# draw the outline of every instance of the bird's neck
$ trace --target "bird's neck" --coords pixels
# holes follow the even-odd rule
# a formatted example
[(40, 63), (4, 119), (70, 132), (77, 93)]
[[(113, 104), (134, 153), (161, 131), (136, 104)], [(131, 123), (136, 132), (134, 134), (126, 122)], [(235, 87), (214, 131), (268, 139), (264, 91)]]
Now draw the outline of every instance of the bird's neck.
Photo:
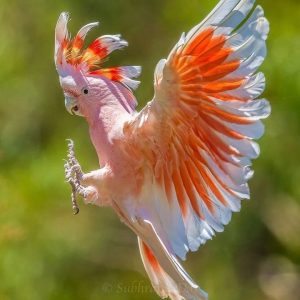
[(121, 138), (123, 134), (123, 126), (125, 122), (129, 120), (132, 115), (132, 112), (128, 111), (120, 101), (120, 99), (117, 99), (114, 94), (110, 94), (97, 105), (95, 105), (89, 114), (86, 118), (88, 122), (90, 135), (93, 144), (96, 150), (99, 160), (100, 165), (102, 166), (108, 163), (113, 160), (116, 154), (117, 150), (115, 146), (115, 142)]

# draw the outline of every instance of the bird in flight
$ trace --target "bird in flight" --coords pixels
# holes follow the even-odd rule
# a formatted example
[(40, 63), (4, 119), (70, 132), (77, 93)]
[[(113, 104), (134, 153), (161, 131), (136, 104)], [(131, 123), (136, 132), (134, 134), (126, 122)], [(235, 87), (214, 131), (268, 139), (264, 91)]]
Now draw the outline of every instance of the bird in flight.
[(88, 124), (90, 137), (98, 156), (100, 168), (87, 173), (83, 172), (74, 152), (74, 143), (70, 139), (68, 158), (65, 165), (66, 178), (72, 187), (73, 209), (78, 212), (76, 196), (81, 195), (86, 203), (111, 207), (119, 217), (137, 236), (142, 260), (153, 287), (161, 298), (169, 297), (173, 300), (190, 300), (207, 299), (207, 295), (190, 277), (180, 264), (189, 251), (196, 251), (229, 223), (232, 213), (241, 210), (241, 200), (249, 198), (248, 180), (252, 177), (251, 161), (259, 156), (259, 146), (255, 141), (263, 135), (264, 127), (261, 121), (270, 115), (270, 106), (267, 100), (260, 97), (265, 87), (265, 76), (258, 70), (266, 55), (266, 41), (270, 26), (260, 5), (255, 7), (255, 0), (221, 0), (209, 15), (186, 34), (182, 35), (167, 57), (157, 64), (154, 75), (154, 96), (140, 112), (136, 111), (137, 102), (133, 92), (138, 86), (137, 78), (141, 71), (140, 66), (102, 67), (111, 52), (129, 45), (118, 35), (102, 35), (85, 48), (84, 41), (87, 33), (99, 23), (90, 23), (81, 28), (74, 38), (70, 37), (67, 27), (69, 15), (62, 12), (57, 23), (55, 33), (55, 63), (64, 97), (66, 109), (72, 114), (84, 117)]

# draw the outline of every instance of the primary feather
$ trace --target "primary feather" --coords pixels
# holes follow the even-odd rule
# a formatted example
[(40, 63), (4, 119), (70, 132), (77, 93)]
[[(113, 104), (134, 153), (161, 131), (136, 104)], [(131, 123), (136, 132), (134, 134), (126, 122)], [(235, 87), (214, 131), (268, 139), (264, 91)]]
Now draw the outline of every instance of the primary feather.
[[(111, 51), (127, 45), (119, 36), (101, 37), (84, 50), (80, 41), (95, 23), (83, 27), (73, 42), (69, 40), (66, 25), (68, 18), (64, 13), (58, 21), (56, 39), (56, 62), (59, 73), (63, 78), (70, 65), (76, 77), (84, 69), (84, 78), (89, 82), (89, 77), (106, 78), (105, 86), (111, 94), (94, 96), (94, 106), (79, 98), (82, 112), (90, 124), (90, 133), (103, 167), (100, 175), (90, 175), (90, 182), (114, 209), (121, 219), (138, 235), (140, 251), (145, 268), (157, 293), (163, 298), (194, 300), (208, 297), (190, 278), (181, 266), (177, 258), (184, 260), (188, 251), (195, 251), (229, 223), (232, 213), (241, 210), (241, 199), (250, 199), (248, 180), (252, 177), (251, 160), (259, 156), (259, 145), (254, 141), (263, 135), (264, 127), (261, 121), (270, 115), (270, 106), (267, 100), (259, 98), (265, 87), (265, 76), (257, 71), (266, 56), (266, 41), (269, 29), (269, 25), (260, 6), (253, 9), (255, 0), (223, 0), (201, 23), (182, 36), (166, 59), (161, 60), (156, 67), (154, 78), (155, 96), (140, 113), (134, 113), (135, 101), (128, 112), (122, 105), (121, 97), (133, 97), (129, 89), (137, 87), (136, 77), (140, 74), (140, 67), (99, 68), (101, 62)], [(113, 81), (123, 84), (116, 87)]]

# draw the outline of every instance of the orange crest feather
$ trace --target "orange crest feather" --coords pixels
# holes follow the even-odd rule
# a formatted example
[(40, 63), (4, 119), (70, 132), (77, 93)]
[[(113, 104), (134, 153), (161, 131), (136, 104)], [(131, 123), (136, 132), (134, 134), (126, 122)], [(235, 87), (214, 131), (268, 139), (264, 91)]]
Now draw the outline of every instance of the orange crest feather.
[(89, 30), (98, 25), (98, 22), (88, 24), (82, 27), (74, 38), (71, 39), (67, 28), (67, 24), (69, 20), (69, 15), (66, 13), (62, 13), (59, 18), (56, 26), (55, 35), (55, 62), (57, 70), (60, 75), (67, 74), (69, 70), (77, 70), (86, 76), (103, 76), (111, 80), (120, 82), (129, 88), (136, 89), (140, 81), (132, 80), (140, 75), (141, 69), (139, 66), (116, 67), (101, 69), (103, 63), (110, 53), (116, 50), (121, 49), (129, 45), (125, 40), (121, 39), (120, 35), (106, 35), (99, 37), (95, 40), (85, 49), (83, 48), (85, 38)]

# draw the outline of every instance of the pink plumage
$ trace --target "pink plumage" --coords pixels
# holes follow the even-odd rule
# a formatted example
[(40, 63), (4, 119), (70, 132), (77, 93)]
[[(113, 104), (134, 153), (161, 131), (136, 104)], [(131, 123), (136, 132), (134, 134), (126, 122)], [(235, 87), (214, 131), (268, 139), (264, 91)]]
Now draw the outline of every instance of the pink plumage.
[(84, 26), (72, 41), (67, 30), (68, 15), (62, 12), (56, 27), (55, 50), (55, 62), (66, 101), (67, 111), (84, 117), (89, 125), (90, 136), (98, 155), (101, 168), (86, 174), (82, 173), (72, 149), (66, 167), (67, 180), (72, 184), (75, 191), (83, 196), (87, 203), (111, 206), (123, 222), (137, 234), (143, 263), (156, 292), (163, 298), (194, 300), (207, 298), (207, 294), (192, 280), (179, 263), (179, 259), (184, 260), (188, 251), (195, 251), (217, 232), (221, 232), (230, 221), (232, 213), (240, 210), (241, 200), (250, 198), (248, 180), (252, 177), (251, 160), (259, 156), (259, 147), (255, 140), (263, 136), (264, 128), (261, 120), (270, 115), (269, 101), (259, 98), (265, 87), (265, 76), (257, 71), (266, 56), (266, 42), (269, 26), (260, 5), (253, 10), (255, 0), (222, 0), (204, 21), (182, 36), (167, 58), (158, 62), (154, 77), (155, 97), (139, 113), (135, 111), (136, 103), (132, 90), (137, 88), (139, 82), (134, 79), (140, 75), (140, 66), (102, 68), (102, 61), (113, 51), (128, 45), (119, 35), (99, 37), (84, 50), (84, 39), (88, 31), (98, 23), (92, 23)]

